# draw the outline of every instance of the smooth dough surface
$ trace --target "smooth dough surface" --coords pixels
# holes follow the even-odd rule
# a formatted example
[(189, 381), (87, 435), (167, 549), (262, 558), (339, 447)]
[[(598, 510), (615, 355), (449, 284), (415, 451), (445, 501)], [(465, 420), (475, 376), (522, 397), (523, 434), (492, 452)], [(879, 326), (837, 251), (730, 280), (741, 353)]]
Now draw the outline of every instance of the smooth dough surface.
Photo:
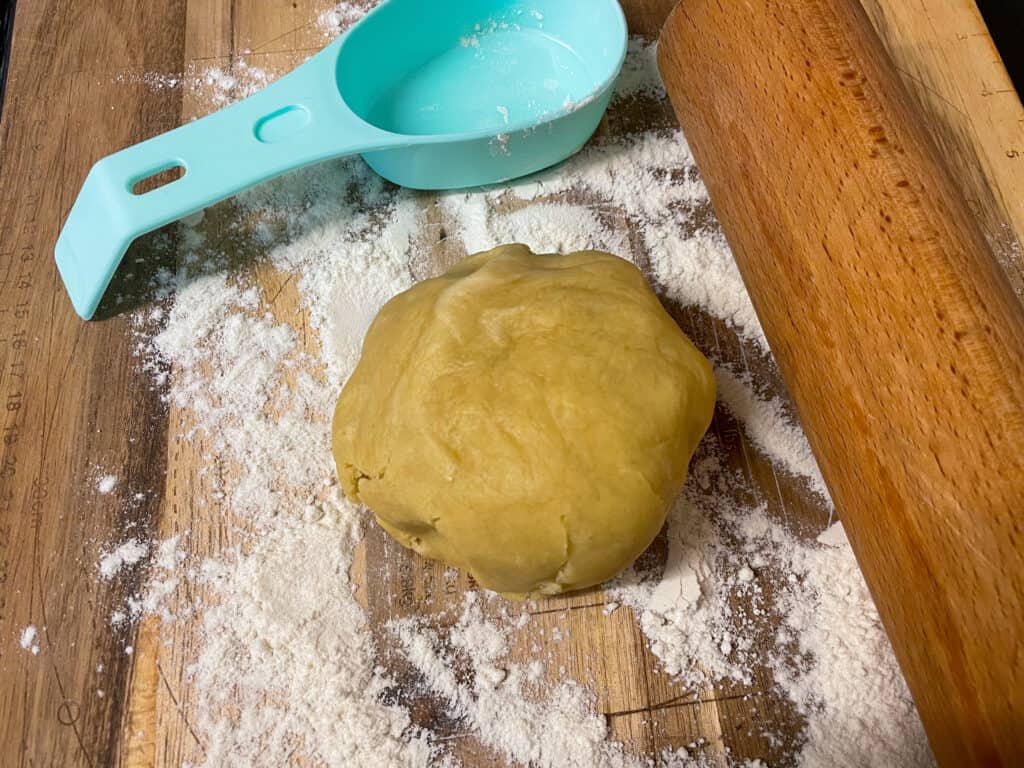
[(676, 326), (635, 266), (611, 254), (589, 251), (563, 255), (536, 255), (523, 245), (508, 245), (465, 259), (446, 275), (419, 284), (385, 304), (365, 337), (361, 359), (338, 400), (333, 427), (334, 454), (345, 494), (372, 509), (382, 527), (404, 545), (424, 555), (468, 570), (482, 586), (511, 596), (555, 594), (601, 583), (627, 567), (653, 541), (684, 482), (689, 460), (710, 422), (716, 394), (711, 365)]

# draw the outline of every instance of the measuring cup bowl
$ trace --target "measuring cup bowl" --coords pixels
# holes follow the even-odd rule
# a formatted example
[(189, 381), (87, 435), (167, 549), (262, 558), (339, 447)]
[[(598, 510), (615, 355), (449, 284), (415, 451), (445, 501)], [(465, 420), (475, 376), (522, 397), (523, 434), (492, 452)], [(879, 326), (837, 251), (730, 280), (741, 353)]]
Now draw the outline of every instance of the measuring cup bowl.
[[(422, 189), (456, 188), (495, 183), (525, 175), (559, 162), (579, 149), (594, 132), (605, 110), (625, 55), (627, 32), (621, 9), (615, 0), (471, 0), (440, 5), (439, 12), (420, 16), (414, 29), (407, 22), (409, 12), (420, 4), (415, 0), (383, 4), (343, 40), (337, 62), (338, 89), (348, 107), (365, 122), (392, 133), (418, 137), (416, 141), (401, 149), (363, 153), (365, 159), (376, 172), (399, 185)], [(364, 64), (373, 57), (382, 38), (397, 43), (375, 68), (367, 73)]]
[[(555, 164), (580, 148), (594, 132), (609, 100), (626, 52), (626, 24), (617, 0), (387, 0), (349, 31), (303, 65), (246, 100), (98, 161), (89, 173), (55, 246), (56, 263), (76, 311), (86, 320), (92, 316), (128, 246), (137, 237), (290, 170), (340, 156), (361, 154), (375, 171), (397, 184), (420, 189), (446, 189), (499, 183)], [(180, 178), (141, 194), (134, 191), (138, 182), (175, 167), (183, 169)]]

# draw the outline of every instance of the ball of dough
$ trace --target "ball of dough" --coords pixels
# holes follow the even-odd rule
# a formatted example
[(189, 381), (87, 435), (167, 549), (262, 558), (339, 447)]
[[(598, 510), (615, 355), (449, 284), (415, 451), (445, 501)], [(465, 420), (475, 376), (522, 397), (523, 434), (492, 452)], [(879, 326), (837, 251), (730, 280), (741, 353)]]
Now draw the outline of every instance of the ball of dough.
[(711, 365), (676, 326), (635, 266), (610, 254), (591, 251), (562, 255), (536, 255), (523, 245), (508, 245), (467, 258), (445, 275), (419, 284), (385, 304), (366, 335), (359, 364), (341, 394), (334, 417), (333, 447), (345, 495), (372, 508), (380, 525), (407, 548), (469, 571), (483, 587), (515, 597), (549, 595), (590, 586), (615, 576), (645, 550), (663, 525), (668, 507), (681, 490), (691, 456), (710, 422), (716, 394)]

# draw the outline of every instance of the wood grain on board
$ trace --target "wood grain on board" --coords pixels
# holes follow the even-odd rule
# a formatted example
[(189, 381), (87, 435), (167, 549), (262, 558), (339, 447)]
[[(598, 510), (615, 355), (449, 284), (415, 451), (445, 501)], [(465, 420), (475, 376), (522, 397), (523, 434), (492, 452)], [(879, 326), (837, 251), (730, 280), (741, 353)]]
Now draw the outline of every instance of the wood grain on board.
[[(164, 407), (134, 358), (128, 319), (112, 305), (101, 322), (81, 323), (65, 298), (52, 259), (53, 242), (91, 163), (104, 155), (202, 114), (210, 108), (188, 90), (149, 88), (137, 78), (147, 72), (174, 74), (215, 65), (230, 67), (243, 52), (248, 64), (281, 73), (299, 63), (326, 42), (313, 20), (331, 4), (324, 0), (100, 0), (74, 8), (48, 0), (19, 0), (7, 97), (0, 128), (0, 665), (0, 764), (30, 766), (176, 765), (202, 756), (204, 747), (189, 721), (191, 703), (183, 667), (196, 655), (198, 634), (187, 621), (159, 629), (152, 621), (126, 633), (111, 631), (106, 618), (134, 584), (98, 585), (94, 566), (99, 549), (130, 526), (162, 538), (188, 528), (194, 553), (221, 552), (233, 534), (210, 513), (213, 490), (197, 470), (206, 452), (202, 441), (184, 442), (189, 413)], [(679, 691), (657, 667), (628, 609), (605, 613), (602, 596), (596, 592), (544, 603), (529, 632), (559, 628), (566, 639), (544, 647), (571, 676), (590, 683), (617, 739), (648, 753), (705, 737), (708, 757), (781, 757), (784, 747), (767, 743), (766, 730), (791, 741), (800, 724), (761, 673), (747, 689)], [(923, 4), (873, 0), (868, 5), (888, 47), (931, 117), (930, 126), (971, 195), (979, 219), (995, 238), (1004, 224), (1019, 238), (1022, 223), (1011, 211), (1020, 201), (1021, 108), (1001, 91), (1006, 79), (970, 0), (946, 3), (941, 20)], [(353, 571), (374, 623), (410, 610), (396, 595), (411, 591), (421, 610), (438, 615), (466, 585), (461, 580), (446, 590), (444, 569), (423, 563), (372, 531)], [(799, 484), (775, 474), (726, 414), (718, 413), (712, 430), (729, 463), (761, 491), (771, 511), (822, 526), (823, 515)], [(671, 308), (697, 345), (741, 366), (751, 356), (725, 324), (689, 308)], [(130, 297), (175, 250), (166, 233), (134, 247), (117, 278), (119, 291)], [(294, 287), (266, 268), (257, 277), (279, 318), (305, 323)], [(653, 36), (672, 6), (664, 0), (624, 1), (632, 29)], [(467, 764), (490, 764), (492, 756), (451, 724), (443, 725)], [(670, 125), (671, 112), (649, 105), (608, 118), (634, 125)], [(19, 631), (30, 623), (41, 628), (41, 652), (35, 657), (18, 646)], [(438, 239), (430, 246), (434, 269), (460, 255)], [(121, 479), (117, 494), (97, 494), (94, 479), (105, 471)], [(441, 724), (436, 701), (412, 702), (425, 724)], [(229, 217), (230, 204), (209, 215)], [(946, 100), (962, 108), (939, 109)]]

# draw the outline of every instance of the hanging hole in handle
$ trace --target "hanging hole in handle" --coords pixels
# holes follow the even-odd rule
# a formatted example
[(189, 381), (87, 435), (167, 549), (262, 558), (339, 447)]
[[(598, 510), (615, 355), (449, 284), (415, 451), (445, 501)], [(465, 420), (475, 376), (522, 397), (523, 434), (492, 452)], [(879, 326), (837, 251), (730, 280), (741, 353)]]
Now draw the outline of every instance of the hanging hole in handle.
[(131, 191), (133, 195), (143, 195), (179, 180), (186, 174), (186, 167), (180, 162), (176, 161), (171, 164), (164, 166), (141, 177), (132, 184)]

